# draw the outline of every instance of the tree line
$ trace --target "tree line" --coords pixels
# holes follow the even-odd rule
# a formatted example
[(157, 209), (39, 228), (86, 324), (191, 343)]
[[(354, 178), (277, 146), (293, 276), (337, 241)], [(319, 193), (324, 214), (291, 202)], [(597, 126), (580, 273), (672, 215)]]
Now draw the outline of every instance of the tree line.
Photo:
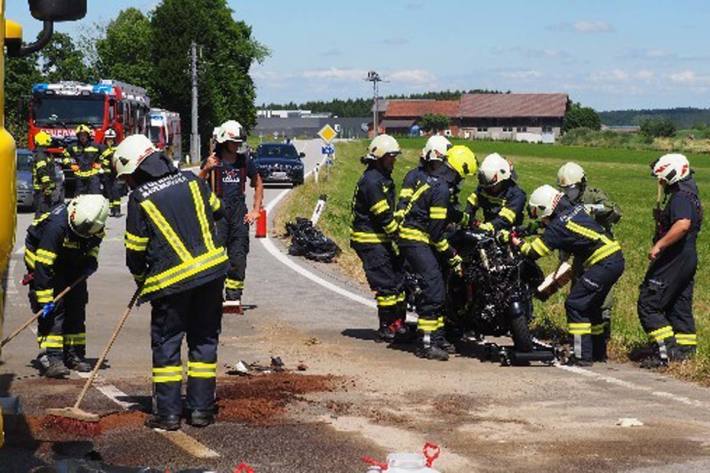
[(193, 40), (199, 45), (198, 69), (200, 132), (204, 150), (214, 127), (227, 119), (236, 119), (249, 130), (256, 125), (255, 86), (248, 72), (253, 63), (263, 61), (270, 52), (253, 37), (251, 27), (242, 21), (235, 20), (226, 0), (163, 0), (147, 15), (135, 8), (124, 9), (106, 25), (93, 25), (83, 33), (74, 37), (57, 32), (48, 47), (26, 58), (10, 58), (6, 63), (6, 126), (22, 142), (27, 132), (24, 114), (17, 105), (21, 98), (30, 95), (32, 84), (40, 82), (77, 81), (91, 83), (103, 79), (118, 80), (146, 88), (151, 99), (151, 105), (180, 113), (184, 131), (189, 129), (191, 105), (191, 89), (189, 48)]

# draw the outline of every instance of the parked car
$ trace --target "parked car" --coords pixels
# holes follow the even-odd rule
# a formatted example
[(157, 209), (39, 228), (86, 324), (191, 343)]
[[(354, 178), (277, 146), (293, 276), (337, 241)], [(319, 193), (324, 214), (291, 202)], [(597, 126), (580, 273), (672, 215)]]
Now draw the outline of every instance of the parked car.
[[(21, 148), (17, 150), (16, 193), (17, 191), (17, 208), (30, 209), (34, 207), (34, 196), (32, 172), (33, 158), (33, 153), (28, 149)], [(65, 197), (64, 189), (65, 187), (65, 177), (60, 164), (55, 162), (55, 173), (56, 179), (55, 196), (58, 201), (63, 201)]]
[(292, 144), (269, 143), (259, 145), (253, 155), (254, 163), (262, 178), (265, 183), (291, 183), (294, 187), (304, 183), (304, 165), (301, 159), (305, 157), (305, 153), (299, 153)]

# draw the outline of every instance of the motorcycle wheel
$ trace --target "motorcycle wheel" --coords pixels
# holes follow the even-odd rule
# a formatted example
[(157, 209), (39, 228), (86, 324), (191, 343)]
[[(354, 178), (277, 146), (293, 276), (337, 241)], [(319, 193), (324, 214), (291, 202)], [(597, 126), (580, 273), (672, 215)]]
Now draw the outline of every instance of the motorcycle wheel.
[(527, 317), (523, 316), (519, 316), (510, 320), (510, 329), (516, 351), (523, 352), (531, 352), (533, 349), (533, 341), (529, 330)]

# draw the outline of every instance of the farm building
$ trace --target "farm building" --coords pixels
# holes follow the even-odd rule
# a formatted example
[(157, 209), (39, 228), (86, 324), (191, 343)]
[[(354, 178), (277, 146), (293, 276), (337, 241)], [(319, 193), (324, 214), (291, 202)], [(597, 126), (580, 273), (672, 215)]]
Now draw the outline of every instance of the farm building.
[(410, 130), (417, 122), (422, 117), (428, 114), (444, 115), (450, 118), (450, 134), (454, 136), (458, 135), (457, 117), (459, 110), (459, 101), (453, 100), (398, 100), (392, 99), (387, 101), (386, 108), (379, 124), (381, 131), (390, 134), (409, 134)]
[(459, 117), (460, 136), (468, 138), (479, 139), (483, 138), (492, 139), (527, 141), (538, 141), (538, 137), (543, 141), (553, 141), (560, 136), (564, 117), (570, 105), (569, 96), (563, 93), (541, 94), (512, 94), (469, 94), (462, 96), (459, 105)]

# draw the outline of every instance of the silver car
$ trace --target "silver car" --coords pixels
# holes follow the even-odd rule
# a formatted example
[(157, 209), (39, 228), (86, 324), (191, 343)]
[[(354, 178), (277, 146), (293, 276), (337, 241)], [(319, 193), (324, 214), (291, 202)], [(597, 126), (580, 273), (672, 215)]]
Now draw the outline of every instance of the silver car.
[[(27, 149), (17, 149), (17, 156), (16, 188), (17, 196), (17, 207), (23, 209), (30, 209), (34, 208), (34, 196), (32, 172), (33, 159), (33, 155), (31, 151)], [(55, 198), (59, 201), (64, 201), (64, 174), (59, 164), (55, 163), (56, 169), (55, 175), (56, 179)]]

